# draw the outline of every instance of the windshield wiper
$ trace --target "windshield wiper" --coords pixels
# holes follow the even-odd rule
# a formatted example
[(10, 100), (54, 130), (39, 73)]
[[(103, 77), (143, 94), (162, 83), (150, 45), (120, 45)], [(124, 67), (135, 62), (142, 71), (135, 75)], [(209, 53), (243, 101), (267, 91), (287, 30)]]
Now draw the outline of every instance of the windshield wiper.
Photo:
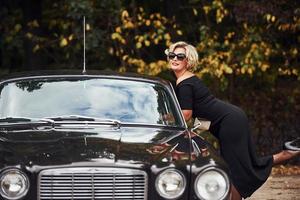
[(19, 117), (7, 117), (5, 118), (0, 118), (0, 122), (14, 123), (17, 122), (28, 122), (32, 121), (31, 118)]
[(77, 115), (67, 115), (65, 116), (60, 116), (50, 117), (40, 118), (18, 117), (12, 117), (0, 118), (0, 125), (1, 127), (6, 126), (8, 127), (13, 126), (37, 126), (46, 125), (44, 124), (51, 125), (52, 127), (61, 126), (59, 127), (71, 125), (70, 126), (78, 125), (82, 126), (83, 125), (105, 125), (114, 126), (118, 128), (120, 128), (121, 124), (121, 122), (117, 120), (111, 119), (94, 118), (92, 117)]
[(83, 121), (83, 123), (91, 124), (95, 124), (112, 125), (116, 126), (119, 128), (121, 124), (122, 123), (118, 120), (102, 118), (96, 118), (87, 116), (75, 115), (65, 115), (63, 116), (47, 117), (43, 118), (46, 119), (53, 120), (55, 124), (58, 122), (70, 124), (74, 124), (79, 123), (80, 125)]
[(40, 122), (53, 123), (54, 121), (50, 119), (38, 118), (21, 117), (7, 117), (3, 118), (0, 118), (0, 123), (31, 123)]
[(95, 121), (95, 118), (83, 116), (77, 115), (65, 115), (67, 116), (63, 116), (47, 117), (43, 118), (46, 119), (50, 119), (56, 121)]
[(35, 118), (21, 117), (8, 117), (4, 118), (0, 118), (0, 127), (3, 128), (22, 129), (26, 129), (30, 128), (43, 126), (46, 127), (46, 126), (49, 127), (49, 125), (52, 129), (54, 125), (54, 121), (50, 119)]

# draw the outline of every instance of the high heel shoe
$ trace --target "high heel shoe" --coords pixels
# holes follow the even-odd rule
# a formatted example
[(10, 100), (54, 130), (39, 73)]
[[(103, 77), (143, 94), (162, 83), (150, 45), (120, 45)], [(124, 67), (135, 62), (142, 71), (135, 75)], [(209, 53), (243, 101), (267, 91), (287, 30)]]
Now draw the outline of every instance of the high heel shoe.
[(297, 139), (290, 141), (285, 142), (283, 145), (283, 149), (282, 151), (278, 153), (273, 155), (273, 165), (275, 165), (280, 164), (289, 160), (295, 157), (300, 155), (300, 137), (297, 138)]
[(284, 143), (283, 148), (285, 150), (287, 150), (293, 152), (297, 153), (295, 152), (300, 152), (300, 137), (296, 138), (295, 140), (289, 141)]

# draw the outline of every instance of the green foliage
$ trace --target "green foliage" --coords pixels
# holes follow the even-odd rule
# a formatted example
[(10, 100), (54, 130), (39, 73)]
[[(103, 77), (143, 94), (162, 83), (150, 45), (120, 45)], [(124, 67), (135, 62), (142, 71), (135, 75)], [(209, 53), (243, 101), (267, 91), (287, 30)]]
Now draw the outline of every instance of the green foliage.
[[(22, 68), (22, 66), (13, 66), (17, 63), (11, 59), (16, 56), (20, 60), (17, 64), (25, 65), (26, 70), (26, 50), (34, 56), (38, 55), (42, 62), (33, 67), (40, 70), (43, 65), (50, 69), (57, 68), (79, 68), (82, 66), (83, 52), (83, 16), (86, 16), (86, 44), (87, 62), (91, 68), (97, 68), (116, 67), (118, 62), (112, 62), (108, 50), (111, 45), (110, 40), (110, 34), (113, 29), (113, 26), (117, 24), (119, 20), (117, 16), (121, 4), (117, 0), (107, 1), (86, 1), (82, 0), (66, 1), (53, 1), (47, 0), (40, 2), (42, 9), (40, 14), (37, 18), (33, 18), (32, 14), (25, 12), (28, 8), (24, 5), (11, 7), (8, 5), (0, 11), (7, 11), (1, 24), (2, 35), (4, 39), (2, 47), (2, 57), (1, 68)], [(30, 45), (30, 49), (26, 48)]]
[[(180, 40), (185, 40), (196, 46), (200, 55), (200, 66), (194, 71), (200, 76), (207, 74), (213, 78), (217, 78), (226, 90), (230, 84), (229, 77), (236, 76), (261, 77), (274, 83), (279, 76), (296, 76), (299, 80), (299, 46), (300, 8), (299, 3), (291, 0), (251, 1), (246, 2), (239, 0), (197, 0), (181, 2), (158, 1), (154, 2), (129, 0), (125, 1), (114, 0), (110, 1), (80, 0), (73, 0), (53, 1), (47, 0), (31, 7), (24, 4), (19, 5), (17, 1), (4, 1), (1, 11), (3, 20), (1, 22), (1, 68), (7, 68), (12, 69), (20, 67), (26, 68), (27, 55), (39, 57), (43, 62), (38, 63), (34, 68), (38, 68), (38, 64), (48, 67), (81, 68), (83, 47), (82, 40), (82, 17), (86, 16), (87, 27), (86, 42), (88, 65), (92, 68), (111, 68), (123, 71), (133, 71), (146, 74), (156, 75), (167, 69), (164, 51), (171, 43)], [(41, 8), (39, 15), (29, 14), (34, 7)]]

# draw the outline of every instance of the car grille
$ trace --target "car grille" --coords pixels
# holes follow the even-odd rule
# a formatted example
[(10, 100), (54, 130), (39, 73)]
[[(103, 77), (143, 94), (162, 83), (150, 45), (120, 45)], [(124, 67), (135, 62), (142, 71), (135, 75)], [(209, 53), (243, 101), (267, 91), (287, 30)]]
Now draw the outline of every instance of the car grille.
[(146, 199), (147, 191), (147, 176), (144, 171), (121, 168), (62, 168), (58, 169), (50, 169), (42, 171), (39, 176), (39, 190), (38, 194), (39, 200), (55, 199), (66, 200), (80, 200), (87, 199), (91, 200), (98, 199), (132, 199), (137, 200)]

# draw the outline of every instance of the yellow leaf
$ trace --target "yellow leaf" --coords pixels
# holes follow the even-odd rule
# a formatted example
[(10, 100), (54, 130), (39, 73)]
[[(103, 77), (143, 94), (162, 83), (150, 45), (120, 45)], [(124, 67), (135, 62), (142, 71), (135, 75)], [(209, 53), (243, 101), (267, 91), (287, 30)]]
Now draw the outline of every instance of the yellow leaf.
[(143, 42), (144, 38), (143, 36), (139, 36), (138, 38), (138, 42)]
[(142, 19), (142, 17), (139, 13), (138, 15), (138, 20), (141, 21)]
[(123, 66), (119, 68), (119, 72), (126, 72), (126, 67)]
[(37, 21), (38, 20), (34, 20), (33, 22), (32, 20), (32, 26), (35, 27), (39, 27), (39, 25)]
[(262, 71), (266, 71), (270, 66), (267, 64), (262, 64), (261, 69)]
[(167, 40), (170, 40), (171, 38), (170, 34), (169, 33), (165, 33), (167, 34), (164, 34), (164, 38)]
[(177, 30), (177, 34), (179, 35), (183, 35), (182, 31), (181, 30)]
[(138, 49), (142, 47), (142, 43), (138, 42), (136, 44), (136, 48), (138, 48)]
[(117, 33), (112, 33), (111, 38), (114, 40), (119, 37), (119, 34)]
[(224, 9), (224, 14), (227, 15), (228, 15), (229, 11), (226, 9)]
[(22, 27), (21, 24), (16, 24), (15, 27), (14, 27), (16, 32), (19, 32), (20, 31)]
[(159, 60), (157, 64), (162, 67), (162, 66), (166, 66), (167, 64), (168, 63), (164, 60)]
[(117, 26), (115, 30), (117, 33), (121, 33), (121, 29), (118, 25), (118, 28)]
[(154, 22), (156, 26), (157, 27), (161, 27), (162, 24), (161, 21), (157, 20), (154, 21), (156, 22)]
[(254, 70), (252, 68), (248, 68), (247, 71), (250, 75), (252, 75)]
[(40, 46), (38, 44), (34, 46), (33, 51), (34, 52), (35, 52), (40, 49)]
[(86, 31), (92, 30), (91, 29), (91, 28), (89, 24), (86, 24)]
[(126, 40), (122, 38), (120, 40), (122, 44), (126, 44)]
[(166, 46), (170, 46), (171, 44), (170, 40), (168, 40), (165, 42)]
[(160, 13), (156, 13), (156, 16), (158, 19), (162, 17), (161, 16)]
[(70, 41), (73, 39), (74, 35), (72, 33), (68, 38), (69, 42)]
[(153, 63), (153, 62), (149, 64), (150, 69), (154, 70), (152, 69), (156, 68), (156, 63)]
[(130, 29), (134, 28), (134, 24), (130, 21), (126, 22), (128, 23), (125, 23), (124, 27)]
[(224, 71), (228, 74), (232, 74), (233, 72), (232, 68), (228, 67), (230, 66), (224, 65)]
[(198, 14), (197, 10), (194, 8), (193, 7), (193, 12), (196, 17)]
[(147, 25), (145, 26), (150, 26), (151, 22), (150, 20), (146, 20), (145, 24)]
[(33, 37), (32, 33), (28, 32), (26, 35), (27, 38), (31, 39)]
[(246, 64), (249, 64), (249, 58), (247, 56), (244, 61)]
[(123, 10), (122, 15), (121, 13), (122, 18), (126, 18), (129, 17), (128, 11), (127, 10)]
[(67, 45), (68, 43), (67, 39), (66, 38), (62, 38), (64, 39), (61, 39), (60, 44), (61, 47), (63, 47)]
[(295, 57), (298, 53), (298, 52), (297, 48), (293, 48), (292, 52), (291, 52)]
[(271, 19), (272, 22), (275, 22), (276, 18), (275, 16), (272, 16)]
[(241, 69), (241, 73), (244, 74), (245, 74), (246, 71), (244, 67), (242, 68)]
[(149, 40), (145, 40), (145, 42), (144, 40), (145, 46), (150, 46), (150, 41)]
[(296, 69), (292, 69), (292, 73), (295, 75), (298, 75), (298, 70)]
[(143, 71), (143, 69), (139, 68), (137, 70), (138, 73), (142, 73)]
[(125, 61), (128, 57), (128, 55), (124, 55), (122, 58), (122, 60), (124, 60)]
[(203, 11), (204, 9), (205, 14), (208, 14), (211, 9), (209, 6), (203, 6)]
[(114, 50), (111, 46), (108, 50), (109, 54), (112, 55), (114, 54)]

